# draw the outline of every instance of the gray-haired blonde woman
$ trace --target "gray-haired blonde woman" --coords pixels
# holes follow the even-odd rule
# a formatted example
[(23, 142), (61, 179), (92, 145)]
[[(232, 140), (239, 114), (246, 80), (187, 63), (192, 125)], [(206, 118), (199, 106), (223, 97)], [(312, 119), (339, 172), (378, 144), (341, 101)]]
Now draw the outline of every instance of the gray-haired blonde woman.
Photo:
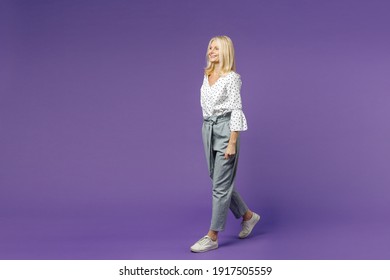
[(247, 130), (247, 123), (242, 108), (240, 92), (242, 83), (239, 75), (235, 71), (234, 47), (230, 38), (226, 36), (216, 36), (209, 41), (207, 53), (207, 65), (201, 89), (201, 103), (203, 115), (202, 137), (210, 176), (212, 180), (212, 212), (211, 225), (208, 233), (191, 247), (192, 252), (204, 252), (218, 248), (218, 233), (224, 230), (229, 207), (237, 219), (242, 217), (242, 228), (238, 238), (246, 238), (260, 219), (259, 215), (250, 210), (236, 190), (234, 182), (238, 162), (239, 148), (239, 132)]

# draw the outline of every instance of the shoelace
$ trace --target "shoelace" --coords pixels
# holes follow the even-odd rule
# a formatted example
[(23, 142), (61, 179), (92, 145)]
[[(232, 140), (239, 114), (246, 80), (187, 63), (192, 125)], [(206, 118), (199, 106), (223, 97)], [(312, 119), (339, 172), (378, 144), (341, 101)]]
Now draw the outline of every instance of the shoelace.
[(207, 244), (206, 243), (208, 242), (209, 238), (208, 237), (204, 237), (197, 242), (201, 245)]
[(246, 231), (249, 230), (249, 225), (248, 221), (243, 221), (241, 222), (242, 228), (242, 229)]

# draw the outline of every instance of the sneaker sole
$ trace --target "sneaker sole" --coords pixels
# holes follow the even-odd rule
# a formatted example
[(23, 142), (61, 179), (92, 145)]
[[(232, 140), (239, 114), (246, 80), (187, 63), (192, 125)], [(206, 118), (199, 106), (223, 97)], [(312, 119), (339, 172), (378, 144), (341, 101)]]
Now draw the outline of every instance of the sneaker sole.
[(218, 249), (218, 246), (215, 247), (202, 250), (197, 250), (191, 249), (190, 248), (191, 252), (196, 253), (202, 253), (217, 249)]
[(252, 228), (247, 235), (243, 236), (239, 236), (240, 239), (244, 239), (249, 236), (252, 231), (257, 224), (260, 220), (261, 219), (260, 215), (257, 215), (258, 218), (256, 218), (256, 221)]

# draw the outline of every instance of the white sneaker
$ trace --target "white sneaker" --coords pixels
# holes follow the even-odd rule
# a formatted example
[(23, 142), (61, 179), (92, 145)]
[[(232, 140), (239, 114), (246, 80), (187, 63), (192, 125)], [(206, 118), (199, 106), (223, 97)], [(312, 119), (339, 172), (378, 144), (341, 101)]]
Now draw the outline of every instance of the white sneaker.
[(210, 237), (206, 235), (198, 241), (192, 246), (191, 247), (191, 251), (194, 252), (204, 252), (218, 248), (218, 243), (217, 241), (213, 241)]
[(241, 223), (242, 227), (242, 229), (240, 233), (239, 234), (239, 238), (241, 238), (241, 239), (245, 238), (250, 234), (254, 227), (260, 219), (260, 216), (257, 214), (253, 212), (251, 219), (250, 219)]

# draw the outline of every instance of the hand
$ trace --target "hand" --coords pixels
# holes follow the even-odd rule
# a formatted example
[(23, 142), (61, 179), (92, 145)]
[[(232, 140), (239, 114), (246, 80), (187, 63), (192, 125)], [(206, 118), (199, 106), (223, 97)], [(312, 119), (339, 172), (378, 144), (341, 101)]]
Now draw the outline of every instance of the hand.
[(229, 159), (229, 158), (234, 156), (236, 153), (236, 146), (235, 144), (231, 144), (229, 143), (225, 152), (224, 157), (225, 159)]

